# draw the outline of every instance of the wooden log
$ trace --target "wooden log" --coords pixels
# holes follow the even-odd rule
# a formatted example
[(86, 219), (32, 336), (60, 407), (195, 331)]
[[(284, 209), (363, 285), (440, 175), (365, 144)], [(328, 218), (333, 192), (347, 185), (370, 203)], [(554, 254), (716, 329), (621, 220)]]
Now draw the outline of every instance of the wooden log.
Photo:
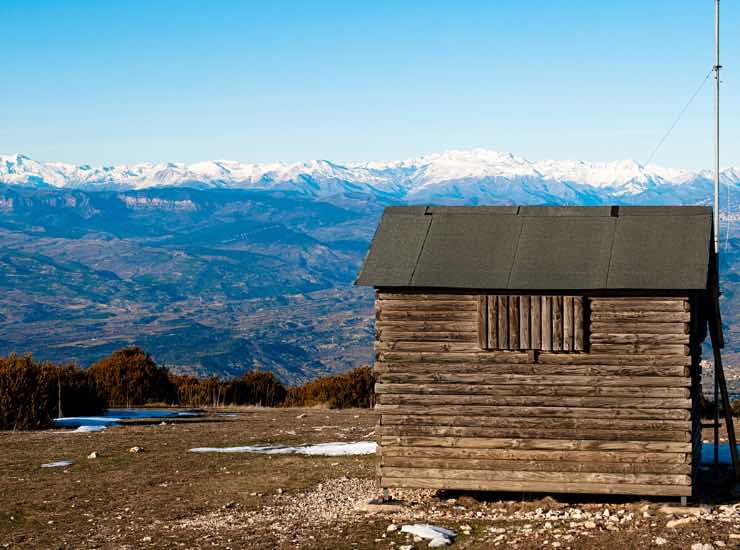
[(574, 348), (574, 329), (573, 296), (563, 296), (563, 351), (572, 351)]
[(541, 301), (542, 308), (541, 317), (541, 330), (542, 344), (541, 349), (545, 351), (549, 351), (553, 349), (552, 342), (552, 296), (542, 296)]
[(624, 301), (628, 302), (637, 300), (646, 302), (661, 301), (685, 300), (689, 297), (687, 295), (657, 296), (643, 296), (637, 297), (633, 295), (631, 296), (626, 296), (592, 296), (592, 299), (596, 299), (612, 301)]
[(476, 342), (437, 342), (415, 341), (385, 341), (375, 342), (374, 347), (375, 351), (405, 351), (428, 352), (463, 352), (467, 351), (476, 352), (480, 351), (476, 338)]
[(573, 312), (574, 335), (574, 342), (573, 349), (576, 351), (583, 351), (585, 348), (584, 319), (583, 298), (579, 296), (575, 296), (573, 301), (574, 313)]
[(553, 318), (552, 327), (552, 349), (555, 351), (563, 350), (563, 296), (552, 296), (552, 320)]
[(519, 297), (519, 326), (520, 332), (519, 341), (521, 349), (531, 349), (530, 308), (530, 297), (525, 295)]
[(498, 340), (498, 332), (497, 307), (498, 301), (496, 296), (487, 296), (487, 315), (488, 349), (492, 349), (494, 350), (499, 349)]
[(407, 300), (409, 301), (396, 300), (390, 301), (378, 300), (382, 312), (401, 311), (438, 312), (436, 311), (451, 312), (469, 311), (472, 312), (477, 312), (477, 301), (470, 300), (464, 301), (427, 301), (421, 300), (417, 301)]
[(509, 349), (514, 350), (520, 349), (519, 336), (519, 296), (508, 296), (508, 318), (509, 326), (508, 330), (509, 340)]
[(616, 484), (594, 483), (568, 483), (522, 482), (508, 481), (429, 479), (421, 478), (396, 478), (385, 476), (380, 478), (380, 487), (397, 488), (417, 488), (486, 491), (502, 491), (556, 493), (607, 494), (625, 494), (659, 496), (691, 496), (692, 492), (691, 486), (670, 485), (649, 485), (620, 483)]
[(478, 349), (480, 348), (479, 335), (478, 331), (461, 331), (455, 332), (443, 331), (439, 332), (435, 331), (424, 331), (414, 332), (383, 328), (376, 329), (376, 339), (382, 341), (434, 341), (441, 342), (445, 341), (474, 342), (478, 344)]
[(390, 321), (377, 321), (375, 324), (377, 329), (388, 329), (413, 332), (423, 332), (427, 331), (438, 332), (473, 332), (477, 331), (478, 325), (477, 321), (450, 321), (402, 320), (392, 320)]
[(386, 466), (382, 466), (382, 476), (397, 477), (444, 479), (453, 479), (499, 481), (507, 480), (512, 481), (517, 481), (567, 483), (596, 483), (615, 484), (619, 483), (669, 485), (691, 485), (691, 478), (685, 475), (665, 474), (625, 474), (593, 473), (583, 472), (579, 473), (563, 472), (513, 471), (462, 470), (423, 468), (402, 468)]
[(641, 300), (619, 300), (615, 301), (601, 298), (593, 298), (591, 301), (591, 307), (592, 311), (654, 311), (677, 312), (685, 312), (689, 311), (689, 304), (688, 300), (653, 300), (649, 301)]
[(691, 444), (687, 442), (641, 441), (606, 441), (602, 440), (550, 439), (496, 438), (449, 437), (437, 436), (381, 436), (380, 441), (384, 449), (391, 446), (414, 447), (445, 447), (487, 449), (557, 450), (588, 451), (621, 451), (645, 453), (691, 453)]
[(618, 333), (608, 332), (610, 333), (591, 331), (591, 343), (611, 344), (689, 344), (689, 334), (636, 334)]
[(688, 366), (692, 363), (689, 357), (661, 354), (648, 354), (637, 356), (632, 354), (614, 353), (609, 352), (603, 353), (598, 353), (592, 352), (587, 354), (551, 354), (543, 353), (538, 356), (538, 362), (545, 364), (586, 365), (616, 365), (653, 366), (664, 365), (671, 366), (682, 365)]
[(572, 472), (622, 474), (691, 474), (691, 468), (690, 464), (666, 464), (613, 462), (532, 460), (459, 459), (385, 456), (381, 461), (384, 468), (417, 468), (451, 470), (523, 471), (554, 472)]
[(555, 407), (622, 408), (648, 409), (652, 408), (665, 409), (691, 409), (691, 400), (679, 398), (639, 398), (625, 397), (539, 396), (474, 395), (396, 394), (381, 393), (377, 395), (377, 402), (381, 404), (416, 405), (478, 405), (524, 407)]
[[(524, 418), (579, 418), (602, 419), (644, 419), (651, 420), (660, 419), (686, 421), (691, 418), (690, 411), (683, 409), (661, 409), (639, 408), (630, 409), (590, 408), (580, 407), (576, 408), (552, 406), (541, 407), (521, 406), (516, 411), (518, 416)], [(403, 415), (407, 414), (442, 415), (485, 415), (491, 417), (498, 417), (511, 418), (511, 408), (506, 406), (464, 405), (451, 404), (447, 405), (426, 404), (422, 405), (405, 405), (376, 403), (374, 409), (377, 413), (387, 416), (398, 414)]]
[(383, 321), (434, 321), (438, 322), (447, 321), (454, 321), (477, 322), (475, 310), (467, 311), (425, 311), (395, 310), (391, 311), (384, 309), (377, 312), (377, 319)]
[(672, 467), (687, 467), (686, 453), (606, 451), (536, 450), (441, 447), (412, 447), (388, 446), (383, 448), (383, 457), (416, 458), (437, 458), (455, 460), (473, 459), (471, 460), (547, 461), (557, 462), (564, 461), (587, 463), (597, 462), (638, 464), (647, 465), (651, 464), (672, 465)]
[(414, 426), (398, 425), (396, 426), (380, 426), (378, 433), (382, 436), (395, 436), (399, 437), (420, 436), (502, 438), (518, 438), (529, 439), (540, 438), (601, 440), (610, 441), (691, 442), (691, 433), (687, 430), (674, 431), (664, 430), (646, 430), (568, 429), (496, 428), (457, 426), (441, 426), (419, 425)]
[(643, 354), (664, 354), (683, 355), (688, 356), (690, 349), (688, 345), (656, 344), (614, 344), (592, 343), (591, 350), (595, 353), (611, 353), (622, 354), (626, 353)]
[(537, 385), (531, 379), (529, 385), (517, 384), (504, 385), (432, 383), (375, 383), (375, 394), (428, 395), (479, 395), (537, 397), (541, 396), (586, 397), (594, 397), (598, 396), (609, 397), (687, 398), (691, 395), (688, 387), (612, 386), (539, 385)]
[(543, 386), (557, 388), (583, 387), (594, 388), (616, 387), (637, 388), (651, 387), (664, 388), (680, 388), (688, 392), (692, 379), (683, 376), (669, 377), (633, 376), (588, 376), (564, 374), (554, 375), (528, 375), (489, 373), (430, 372), (418, 370), (414, 372), (402, 371), (390, 372), (381, 368), (376, 370), (377, 380), (384, 385), (388, 384), (411, 385), (442, 385), (451, 388), (451, 392), (457, 391), (461, 385), (472, 387), (500, 386), (511, 385), (521, 387)]
[(500, 295), (497, 298), (497, 311), (498, 319), (497, 317), (498, 329), (498, 349), (505, 350), (509, 350), (508, 331), (508, 297)]
[[(512, 364), (525, 364), (530, 362), (529, 358), (527, 353), (519, 353), (495, 351), (487, 352), (447, 352), (445, 353), (435, 352), (381, 351), (377, 360), (391, 362), (404, 362), (408, 363), (415, 362), (442, 363), (470, 363), (493, 364), (499, 363)], [(674, 365), (678, 362), (674, 360)]]
[(542, 338), (541, 301), (541, 297), (537, 295), (530, 296), (530, 308), (531, 330), (531, 348), (538, 350), (542, 348)]
[(409, 415), (395, 414), (384, 414), (381, 420), (382, 426), (446, 426), (469, 427), (545, 429), (603, 430), (607, 429), (622, 430), (659, 430), (690, 431), (691, 424), (685, 420), (661, 420), (651, 419), (647, 420), (631, 419), (597, 418), (576, 418), (504, 416), (442, 415), (418, 414)]
[(590, 317), (592, 322), (603, 321), (616, 321), (649, 322), (690, 322), (690, 312), (672, 312), (650, 311), (596, 311), (592, 310)]
[(407, 293), (397, 293), (379, 292), (377, 297), (381, 300), (386, 301), (396, 300), (403, 301), (432, 301), (471, 301), (476, 299), (477, 295), (473, 294), (440, 294), (418, 293), (409, 292)]
[(690, 394), (689, 388), (637, 387), (618, 386), (614, 387), (584, 386), (517, 385), (479, 385), (457, 384), (415, 384), (377, 383), (376, 388), (376, 394), (415, 395), (451, 395), (464, 396), (473, 395), (496, 396), (512, 396), (536, 398), (541, 397), (603, 397), (652, 398), (688, 398)]
[[(453, 363), (421, 363), (389, 362), (377, 361), (374, 367), (377, 373), (442, 374), (453, 374), (495, 375), (552, 376), (559, 375), (594, 376), (677, 377), (687, 378), (690, 373), (690, 367), (677, 365), (672, 366), (658, 365), (660, 366), (584, 365), (540, 364), (511, 364)], [(691, 383), (688, 378), (686, 384)]]
[(647, 323), (614, 321), (608, 322), (604, 321), (592, 322), (590, 327), (592, 333), (614, 333), (637, 334), (677, 334), (675, 335), (689, 334), (689, 324), (681, 322), (669, 323)]
[(486, 350), (489, 347), (488, 342), (487, 315), (488, 315), (487, 296), (483, 295), (478, 296), (477, 308), (478, 320), (477, 335), (479, 348)]

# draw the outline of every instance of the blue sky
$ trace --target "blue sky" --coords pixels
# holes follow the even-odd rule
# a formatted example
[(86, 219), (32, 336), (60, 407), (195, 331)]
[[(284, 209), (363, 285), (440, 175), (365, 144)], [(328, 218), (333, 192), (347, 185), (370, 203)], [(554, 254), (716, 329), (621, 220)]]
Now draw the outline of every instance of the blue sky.
[[(643, 162), (712, 65), (713, 4), (711, 0), (597, 1), (346, 1), (196, 2), (184, 1), (127, 2), (3, 0), (0, 4), (2, 68), (0, 79), (0, 153), (21, 152), (39, 160), (99, 164), (163, 160), (184, 161), (225, 158), (247, 161), (293, 161), (324, 157), (335, 161), (396, 159), (453, 148), (483, 147), (508, 151), (530, 158), (633, 159)], [(655, 158), (656, 163), (694, 169), (712, 166), (711, 79)], [(740, 7), (734, 2), (723, 2), (723, 165), (740, 165), (740, 97), (738, 90), (739, 45)]]

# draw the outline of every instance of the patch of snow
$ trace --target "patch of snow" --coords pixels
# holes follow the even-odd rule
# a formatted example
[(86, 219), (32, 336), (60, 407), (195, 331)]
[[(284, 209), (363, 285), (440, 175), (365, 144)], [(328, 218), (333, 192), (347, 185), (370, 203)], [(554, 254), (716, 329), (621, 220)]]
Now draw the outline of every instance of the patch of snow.
[(54, 462), (49, 463), (41, 464), (41, 468), (46, 468), (65, 467), (69, 466), (73, 464), (73, 461), (69, 460), (63, 460)]
[(101, 431), (106, 429), (107, 425), (82, 425), (71, 431), (77, 433), (91, 433)]
[(452, 543), (456, 536), (455, 532), (445, 528), (429, 524), (411, 524), (401, 526), (401, 531), (421, 538), (430, 540), (429, 547), (439, 547), (448, 545)]
[(298, 454), (316, 456), (337, 456), (360, 455), (375, 454), (377, 446), (375, 442), (356, 442), (350, 443), (334, 442), (332, 443), (324, 443), (312, 445), (296, 446), (285, 446), (265, 445), (249, 446), (227, 447), (210, 447), (192, 448), (189, 452), (202, 453), (248, 453), (271, 454)]
[(111, 426), (118, 426), (121, 418), (109, 416), (82, 416), (80, 417), (68, 417), (54, 418), (53, 425), (60, 428), (75, 428), (73, 432), (88, 432), (99, 431)]
[(184, 411), (163, 409), (131, 408), (125, 408), (123, 409), (108, 409), (103, 415), (99, 416), (61, 417), (53, 420), (53, 426), (63, 428), (76, 428), (72, 431), (80, 433), (88, 433), (100, 431), (111, 426), (118, 426), (123, 419), (148, 419), (190, 417), (202, 416), (204, 413), (199, 411), (189, 410)]

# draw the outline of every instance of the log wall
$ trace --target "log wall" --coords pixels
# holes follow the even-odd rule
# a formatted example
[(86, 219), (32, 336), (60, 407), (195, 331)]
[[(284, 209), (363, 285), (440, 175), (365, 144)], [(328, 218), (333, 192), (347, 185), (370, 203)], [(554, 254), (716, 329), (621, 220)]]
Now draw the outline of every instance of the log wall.
[[(622, 298), (576, 297), (586, 314), (580, 319), (586, 339), (576, 351), (573, 297), (569, 304), (570, 345), (551, 343), (556, 351), (529, 351), (519, 347), (524, 306), (528, 306), (528, 342), (545, 341), (545, 332), (533, 330), (532, 302), (538, 302), (540, 315), (562, 320), (563, 296), (543, 307), (545, 297), (518, 299), (518, 310), (512, 310), (510, 297), (472, 294), (405, 294), (378, 292), (376, 304), (376, 409), (379, 414), (378, 437), (378, 471), (382, 486), (514, 491), (600, 493), (684, 496), (691, 495), (693, 471), (701, 441), (695, 407), (698, 403), (696, 372), (701, 335), (695, 318), (692, 325), (692, 301), (687, 297), (665, 298), (639, 297)], [(513, 351), (487, 350), (492, 334), (498, 339), (503, 333), (511, 347), (513, 334), (517, 334)], [(496, 315), (504, 306), (507, 316)]]

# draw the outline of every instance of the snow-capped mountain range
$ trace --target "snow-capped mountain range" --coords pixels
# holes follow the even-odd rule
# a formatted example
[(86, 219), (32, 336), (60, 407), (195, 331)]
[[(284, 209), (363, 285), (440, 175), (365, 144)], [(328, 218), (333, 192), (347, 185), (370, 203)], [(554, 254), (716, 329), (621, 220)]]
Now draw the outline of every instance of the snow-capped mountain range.
[[(164, 187), (219, 188), (276, 190), (288, 190), (319, 199), (328, 199), (338, 196), (367, 196), (386, 201), (400, 202), (497, 203), (599, 204), (608, 202), (631, 203), (668, 203), (689, 204), (709, 202), (711, 194), (711, 175), (709, 171), (695, 172), (641, 164), (631, 160), (608, 162), (562, 161), (530, 161), (512, 154), (481, 149), (455, 150), (400, 161), (339, 164), (324, 160), (290, 164), (277, 163), (261, 164), (232, 161), (206, 161), (189, 164), (179, 163), (151, 163), (98, 167), (51, 162), (41, 163), (22, 155), (0, 155), (0, 183), (23, 186), (94, 190), (134, 190)], [(723, 189), (735, 190), (740, 184), (740, 168), (729, 168), (722, 172)]]

